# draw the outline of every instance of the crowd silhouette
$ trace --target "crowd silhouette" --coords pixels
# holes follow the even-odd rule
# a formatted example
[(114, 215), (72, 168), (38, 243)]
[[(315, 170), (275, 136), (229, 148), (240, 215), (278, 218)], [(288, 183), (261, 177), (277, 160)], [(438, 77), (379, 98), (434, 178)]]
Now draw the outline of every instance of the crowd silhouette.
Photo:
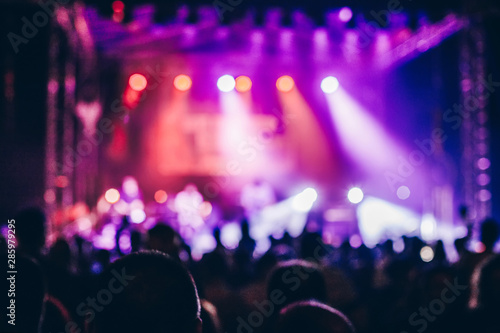
[[(133, 253), (125, 255), (119, 247), (113, 251), (93, 248), (89, 242), (78, 236), (68, 239), (59, 238), (45, 249), (46, 217), (39, 209), (31, 208), (16, 215), (17, 261), (18, 272), (16, 284), (16, 331), (49, 333), (168, 332), (228, 333), (309, 332), (327, 333), (342, 332), (500, 332), (500, 256), (493, 251), (500, 234), (498, 224), (494, 219), (483, 220), (480, 231), (481, 251), (469, 251), (470, 234), (454, 242), (459, 257), (457, 261), (449, 262), (442, 242), (427, 244), (417, 237), (404, 237), (404, 250), (396, 253), (390, 240), (371, 248), (362, 245), (355, 249), (346, 241), (337, 247), (324, 243), (320, 232), (304, 232), (299, 238), (293, 238), (286, 234), (282, 239), (272, 239), (271, 248), (262, 256), (254, 257), (255, 243), (248, 231), (248, 221), (241, 221), (242, 238), (237, 249), (229, 250), (222, 245), (219, 228), (213, 231), (217, 246), (198, 261), (193, 260), (188, 247), (172, 227), (159, 222), (145, 234), (137, 233), (131, 236)], [(431, 262), (423, 262), (419, 251), (426, 245), (433, 247), (435, 255)], [(9, 327), (2, 320), (1, 332), (8, 332)], [(2, 251), (7, 252), (6, 240), (2, 239)]]

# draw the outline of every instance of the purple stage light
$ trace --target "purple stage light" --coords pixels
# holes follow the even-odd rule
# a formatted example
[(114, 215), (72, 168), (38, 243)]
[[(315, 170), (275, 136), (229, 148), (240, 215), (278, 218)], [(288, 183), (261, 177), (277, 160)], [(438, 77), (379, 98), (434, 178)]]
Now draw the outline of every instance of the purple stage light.
[(352, 10), (348, 7), (343, 7), (339, 12), (339, 17), (340, 21), (345, 22), (346, 22), (350, 21), (353, 15)]

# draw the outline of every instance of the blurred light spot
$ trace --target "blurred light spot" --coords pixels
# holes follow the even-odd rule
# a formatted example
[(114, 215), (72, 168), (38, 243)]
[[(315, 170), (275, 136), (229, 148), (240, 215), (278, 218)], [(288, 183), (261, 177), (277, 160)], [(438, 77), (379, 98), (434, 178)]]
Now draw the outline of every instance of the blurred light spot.
[(235, 87), (235, 80), (233, 76), (229, 75), (223, 75), (218, 79), (217, 84), (218, 89), (223, 92), (228, 92), (232, 91)]
[(429, 246), (424, 246), (420, 251), (420, 255), (422, 260), (425, 262), (429, 262), (433, 260), (434, 258), (434, 253), (433, 249)]
[(134, 90), (138, 92), (142, 91), (146, 88), (147, 84), (147, 80), (144, 75), (136, 73), (134, 74), (132, 74), (129, 79), (129, 86)]
[(133, 210), (140, 209), (138, 210), (143, 210), (144, 208), (144, 204), (141, 199), (134, 199), (130, 204), (130, 209)]
[(485, 202), (483, 201), (488, 201), (490, 200), (492, 196), (490, 191), (486, 189), (483, 189), (478, 192), (478, 196), (479, 200)]
[(112, 4), (112, 8), (115, 13), (119, 12), (123, 12), (125, 6), (123, 2), (121, 1), (114, 1)]
[(339, 12), (339, 17), (340, 21), (345, 22), (346, 22), (350, 21), (353, 15), (352, 10), (348, 7), (343, 7)]
[(362, 244), (362, 240), (360, 235), (356, 234), (355, 234), (351, 236), (349, 240), (349, 245), (350, 243), (351, 247), (356, 249), (360, 247)]
[(394, 241), (393, 242), (393, 248), (394, 252), (398, 253), (402, 253), (403, 252), (405, 248), (405, 244), (403, 239), (401, 238), (399, 238)]
[(186, 91), (190, 89), (192, 85), (192, 81), (190, 77), (186, 75), (182, 74), (175, 77), (173, 83), (176, 89), (180, 91)]
[(238, 92), (246, 92), (250, 90), (252, 86), (252, 82), (250, 78), (246, 76), (240, 76), (236, 78), (235, 83), (235, 87)]
[(242, 237), (241, 228), (238, 223), (230, 223), (225, 225), (221, 228), (221, 232), (220, 236), (221, 238), (221, 242), (225, 248), (230, 249), (235, 249), (238, 245)]
[(206, 201), (205, 201), (200, 204), (200, 215), (205, 218), (209, 216), (211, 214), (212, 210), (212, 205), (210, 202)]
[(477, 176), (477, 181), (478, 185), (484, 186), (489, 184), (491, 179), (489, 175), (485, 173), (482, 173)]
[(126, 176), (123, 180), (122, 186), (124, 193), (128, 195), (130, 197), (134, 197), (138, 195), (139, 193), (139, 187), (137, 181), (134, 177), (130, 176)]
[(408, 187), (403, 185), (404, 186), (400, 186), (397, 190), (397, 195), (399, 199), (404, 200), (408, 199), (410, 195), (410, 190)]
[(334, 92), (338, 89), (339, 85), (339, 83), (338, 79), (332, 76), (327, 76), (329, 77), (324, 78), (321, 83), (321, 88), (324, 93), (330, 94)]
[(293, 78), (287, 75), (283, 76), (282, 76), (277, 80), (276, 85), (277, 89), (281, 92), (287, 92), (291, 91), (294, 87), (295, 84)]
[(130, 218), (131, 222), (136, 223), (141, 223), (146, 219), (146, 215), (144, 211), (141, 209), (133, 209), (130, 214)]
[(167, 201), (168, 197), (167, 193), (163, 190), (159, 190), (155, 192), (154, 197), (154, 198), (156, 202), (162, 204), (160, 203), (165, 203)]
[(357, 187), (353, 187), (355, 188), (351, 188), (348, 193), (348, 199), (351, 203), (356, 204), (362, 201), (364, 196), (364, 195), (363, 191), (359, 188)]
[(67, 187), (69, 183), (69, 181), (67, 177), (63, 175), (61, 175), (56, 177), (55, 182), (56, 187), (63, 188)]
[(485, 170), (489, 168), (491, 164), (489, 159), (482, 157), (477, 161), (477, 165), (480, 170)]
[(55, 191), (53, 189), (49, 189), (45, 191), (44, 195), (44, 199), (46, 203), (50, 204), (55, 202), (56, 198)]
[(295, 196), (292, 203), (293, 208), (297, 211), (302, 212), (308, 212), (312, 207), (318, 196), (316, 191), (312, 188), (306, 188), (305, 190)]
[(108, 203), (113, 204), (119, 201), (120, 197), (120, 195), (119, 191), (113, 188), (109, 189), (108, 189), (105, 194), (105, 199)]
[(421, 224), (420, 229), (421, 236), (423, 240), (428, 241), (434, 240), (435, 238), (436, 226), (436, 221), (434, 215), (429, 213), (427, 213), (423, 215)]

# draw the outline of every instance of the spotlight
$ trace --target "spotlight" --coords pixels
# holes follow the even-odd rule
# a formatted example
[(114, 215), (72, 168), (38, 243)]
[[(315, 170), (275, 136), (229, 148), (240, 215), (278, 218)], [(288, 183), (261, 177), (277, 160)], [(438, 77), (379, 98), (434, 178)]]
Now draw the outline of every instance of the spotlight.
[(330, 94), (334, 92), (338, 89), (339, 85), (339, 83), (338, 79), (332, 76), (327, 76), (329, 77), (324, 78), (321, 83), (321, 88), (324, 93)]
[(289, 77), (291, 76), (284, 75), (286, 76), (282, 76), (277, 80), (276, 85), (277, 89), (281, 92), (287, 92), (291, 91), (294, 87), (295, 84), (293, 78)]
[(344, 7), (340, 9), (339, 13), (339, 17), (340, 21), (345, 22), (349, 22), (351, 19), (353, 15), (352, 10), (348, 7)]
[(351, 203), (356, 204), (362, 201), (364, 196), (363, 192), (360, 188), (356, 187), (352, 188), (351, 188), (348, 193), (348, 199)]
[(192, 85), (192, 81), (190, 77), (186, 75), (182, 74), (175, 77), (173, 83), (176, 89), (180, 91), (186, 91), (190, 89)]
[(105, 194), (105, 199), (108, 203), (113, 204), (119, 201), (120, 199), (120, 195), (119, 191), (113, 188), (109, 189), (108, 189)]
[(218, 79), (217, 84), (218, 89), (223, 92), (228, 92), (232, 91), (235, 87), (235, 79), (230, 75), (223, 75)]
[(146, 88), (147, 84), (147, 80), (144, 75), (136, 73), (136, 74), (131, 75), (129, 79), (129, 85), (133, 90), (138, 92), (142, 91)]
[(250, 90), (252, 86), (252, 82), (250, 78), (246, 76), (240, 76), (236, 78), (235, 83), (235, 89), (239, 92), (246, 92)]
[(312, 207), (317, 198), (317, 191), (312, 188), (306, 188), (305, 190), (295, 196), (293, 199), (292, 205), (294, 209), (300, 212), (308, 212)]

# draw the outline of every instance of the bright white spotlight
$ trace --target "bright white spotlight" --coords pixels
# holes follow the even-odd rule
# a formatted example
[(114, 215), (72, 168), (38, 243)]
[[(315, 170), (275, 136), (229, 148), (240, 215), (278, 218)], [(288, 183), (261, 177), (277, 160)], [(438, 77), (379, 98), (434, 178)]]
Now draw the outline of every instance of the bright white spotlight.
[(217, 84), (218, 89), (223, 92), (228, 92), (232, 91), (235, 87), (235, 80), (233, 76), (229, 75), (223, 75), (218, 79)]
[(292, 205), (295, 210), (301, 212), (308, 212), (312, 207), (317, 198), (317, 191), (312, 188), (306, 188), (305, 190), (295, 196), (293, 199)]
[(329, 77), (324, 78), (321, 83), (321, 88), (324, 93), (330, 94), (334, 92), (338, 89), (339, 85), (339, 83), (338, 79), (332, 76), (327, 76)]
[(351, 188), (348, 193), (348, 199), (351, 203), (356, 204), (362, 201), (364, 196), (363, 192), (360, 188), (356, 187), (352, 188)]

